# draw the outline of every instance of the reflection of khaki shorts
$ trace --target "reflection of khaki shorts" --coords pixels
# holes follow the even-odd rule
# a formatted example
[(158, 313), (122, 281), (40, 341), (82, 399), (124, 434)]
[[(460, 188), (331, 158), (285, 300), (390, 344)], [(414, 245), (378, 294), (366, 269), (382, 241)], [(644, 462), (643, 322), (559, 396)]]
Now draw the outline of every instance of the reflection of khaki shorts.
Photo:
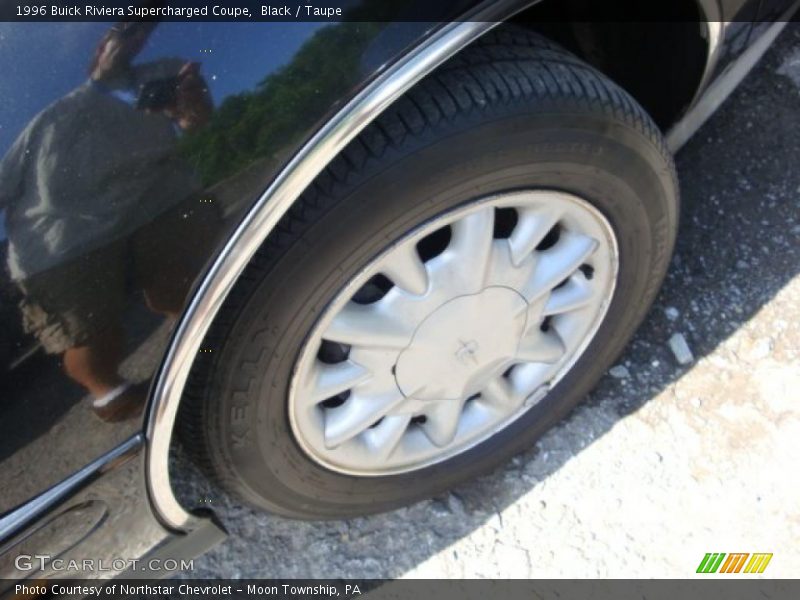
[(218, 223), (218, 212), (214, 204), (201, 203), (199, 199), (193, 198), (163, 213), (128, 237), (117, 240), (77, 258), (17, 282), (25, 296), (20, 304), (25, 331), (36, 336), (48, 353), (61, 353), (72, 347), (86, 345), (95, 336), (114, 326), (121, 326), (127, 295), (131, 288), (144, 291), (148, 303), (156, 311), (179, 310), (194, 279), (207, 258)]

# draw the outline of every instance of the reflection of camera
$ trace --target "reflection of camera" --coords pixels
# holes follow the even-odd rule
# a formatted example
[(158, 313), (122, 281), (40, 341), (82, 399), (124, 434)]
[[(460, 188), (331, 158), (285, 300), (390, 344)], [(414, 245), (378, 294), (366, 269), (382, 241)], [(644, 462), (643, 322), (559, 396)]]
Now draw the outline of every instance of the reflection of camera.
[(146, 110), (163, 110), (167, 108), (175, 107), (177, 103), (177, 93), (179, 82), (178, 77), (174, 77), (150, 81), (140, 86), (136, 102), (136, 108)]

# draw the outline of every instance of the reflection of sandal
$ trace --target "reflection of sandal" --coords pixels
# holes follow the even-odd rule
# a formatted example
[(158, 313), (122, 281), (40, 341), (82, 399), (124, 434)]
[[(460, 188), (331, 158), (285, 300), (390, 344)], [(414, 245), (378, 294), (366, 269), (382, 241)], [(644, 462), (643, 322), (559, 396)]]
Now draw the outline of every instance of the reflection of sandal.
[(92, 408), (99, 418), (107, 422), (118, 422), (134, 417), (141, 413), (146, 399), (146, 391), (143, 385), (135, 385), (129, 382), (125, 382), (104, 395), (92, 401)]

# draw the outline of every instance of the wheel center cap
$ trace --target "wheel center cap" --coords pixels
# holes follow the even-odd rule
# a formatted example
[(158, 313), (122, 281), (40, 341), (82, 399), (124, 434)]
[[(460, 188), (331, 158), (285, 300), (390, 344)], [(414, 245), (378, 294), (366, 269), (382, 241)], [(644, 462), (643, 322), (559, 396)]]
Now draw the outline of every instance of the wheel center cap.
[(453, 400), (462, 399), (478, 391), (487, 379), (494, 376), (513, 360), (526, 325), (528, 305), (523, 296), (509, 287), (488, 287), (477, 294), (456, 297), (443, 304), (426, 317), (417, 328), (408, 347), (401, 352), (396, 363), (395, 376), (398, 387), (406, 397), (422, 400)]

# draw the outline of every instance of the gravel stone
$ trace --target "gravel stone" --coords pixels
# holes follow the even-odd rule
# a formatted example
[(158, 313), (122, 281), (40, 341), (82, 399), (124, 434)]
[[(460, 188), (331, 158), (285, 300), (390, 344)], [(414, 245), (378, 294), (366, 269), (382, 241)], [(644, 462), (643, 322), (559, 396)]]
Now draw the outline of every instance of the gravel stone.
[(682, 365), (687, 365), (694, 361), (694, 357), (684, 336), (680, 333), (676, 333), (671, 336), (669, 340), (669, 345), (677, 362)]
[(800, 48), (795, 48), (794, 50), (786, 55), (782, 63), (776, 72), (789, 78), (800, 92)]
[(613, 377), (619, 379), (626, 379), (630, 377), (630, 373), (628, 369), (623, 365), (616, 365), (609, 370), (609, 374)]

